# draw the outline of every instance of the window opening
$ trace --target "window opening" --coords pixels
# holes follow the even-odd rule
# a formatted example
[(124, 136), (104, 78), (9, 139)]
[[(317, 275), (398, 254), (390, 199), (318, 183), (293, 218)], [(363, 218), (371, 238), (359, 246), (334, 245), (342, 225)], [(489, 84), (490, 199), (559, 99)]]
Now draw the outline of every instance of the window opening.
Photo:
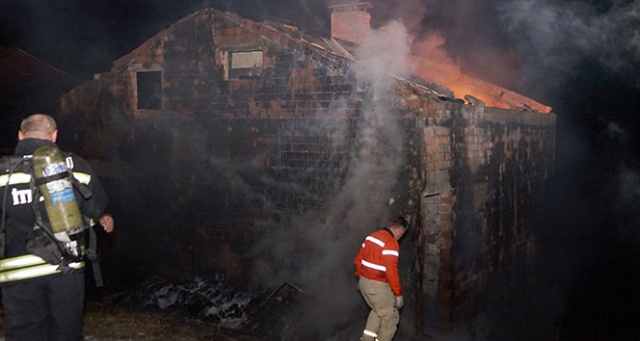
[(137, 88), (138, 102), (137, 109), (157, 110), (161, 110), (161, 71), (146, 71), (144, 72), (137, 72)]

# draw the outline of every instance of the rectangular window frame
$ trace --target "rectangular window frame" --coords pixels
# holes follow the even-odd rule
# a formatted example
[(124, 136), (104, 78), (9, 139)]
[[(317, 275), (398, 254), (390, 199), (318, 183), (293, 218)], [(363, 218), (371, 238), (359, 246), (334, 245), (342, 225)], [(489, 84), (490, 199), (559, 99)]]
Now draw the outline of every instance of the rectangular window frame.
[(224, 52), (224, 71), (225, 69), (224, 79), (230, 81), (234, 80), (255, 79), (262, 77), (265, 68), (264, 53), (263, 49), (252, 49), (250, 50), (230, 50)]
[(161, 111), (163, 106), (162, 101), (163, 96), (162, 81), (163, 77), (162, 70), (139, 70), (135, 72), (136, 92), (136, 110), (141, 111), (141, 110), (152, 111)]

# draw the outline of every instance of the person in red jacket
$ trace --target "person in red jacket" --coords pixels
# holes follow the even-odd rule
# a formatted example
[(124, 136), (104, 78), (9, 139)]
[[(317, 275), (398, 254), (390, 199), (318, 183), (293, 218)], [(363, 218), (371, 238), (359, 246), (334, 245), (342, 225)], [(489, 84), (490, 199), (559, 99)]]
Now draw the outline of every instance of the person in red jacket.
[(371, 310), (368, 316), (361, 341), (391, 341), (396, 331), (399, 320), (399, 310), (403, 305), (403, 295), (398, 270), (399, 246), (398, 241), (407, 230), (408, 222), (404, 217), (396, 217), (391, 220), (387, 228), (376, 231), (366, 237), (357, 256), (354, 260), (355, 268), (355, 273), (359, 280), (359, 291)]

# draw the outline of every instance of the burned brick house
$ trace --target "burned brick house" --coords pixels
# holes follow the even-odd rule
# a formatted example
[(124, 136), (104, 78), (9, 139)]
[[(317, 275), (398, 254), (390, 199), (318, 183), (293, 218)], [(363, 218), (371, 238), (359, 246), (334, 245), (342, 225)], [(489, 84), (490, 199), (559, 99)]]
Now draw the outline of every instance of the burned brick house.
[[(203, 9), (180, 20), (113, 63), (113, 67), (65, 94), (60, 101), (61, 141), (91, 161), (106, 183), (121, 228), (107, 247), (106, 273), (135, 282), (154, 275), (193, 277), (223, 273), (227, 279), (242, 286), (275, 285), (287, 281), (307, 288), (316, 297), (341, 297), (321, 311), (354, 322), (347, 312), (362, 304), (357, 293), (352, 261), (365, 234), (383, 226), (390, 217), (401, 214), (410, 219), (411, 229), (401, 243), (401, 269), (407, 298), (400, 330), (420, 336), (428, 327), (451, 331), (461, 324), (478, 336), (489, 335), (505, 313), (489, 310), (488, 305), (510, 295), (525, 298), (531, 288), (535, 244), (535, 219), (537, 203), (544, 199), (545, 181), (554, 172), (555, 116), (546, 106), (495, 85), (460, 75), (468, 92), (455, 94), (443, 84), (434, 83), (443, 72), (421, 56), (409, 55), (367, 64), (370, 57), (384, 57), (385, 52), (401, 50), (400, 28), (392, 24), (370, 36), (368, 3), (332, 6), (332, 38), (310, 37), (293, 26), (271, 21), (257, 22), (215, 9)], [(376, 48), (375, 39), (387, 41), (379, 54), (362, 48)], [(409, 66), (385, 69), (396, 61)], [(358, 323), (364, 323), (364, 315), (353, 312)]]

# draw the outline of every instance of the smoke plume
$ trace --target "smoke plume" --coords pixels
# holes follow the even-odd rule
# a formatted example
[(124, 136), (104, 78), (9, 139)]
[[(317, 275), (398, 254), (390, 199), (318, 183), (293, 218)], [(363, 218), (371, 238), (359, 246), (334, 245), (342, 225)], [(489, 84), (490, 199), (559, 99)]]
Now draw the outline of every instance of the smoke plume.
[(640, 23), (640, 1), (615, 1), (601, 8), (582, 2), (575, 1), (563, 2), (551, 0), (538, 1), (530, 0), (509, 1), (499, 8), (508, 28), (508, 32), (517, 44), (526, 61), (528, 75), (534, 75), (537, 70), (550, 70), (543, 75), (556, 85), (565, 77), (581, 71), (575, 68), (584, 57), (593, 58), (613, 72), (622, 73), (634, 69), (640, 59), (640, 40), (637, 28)]

